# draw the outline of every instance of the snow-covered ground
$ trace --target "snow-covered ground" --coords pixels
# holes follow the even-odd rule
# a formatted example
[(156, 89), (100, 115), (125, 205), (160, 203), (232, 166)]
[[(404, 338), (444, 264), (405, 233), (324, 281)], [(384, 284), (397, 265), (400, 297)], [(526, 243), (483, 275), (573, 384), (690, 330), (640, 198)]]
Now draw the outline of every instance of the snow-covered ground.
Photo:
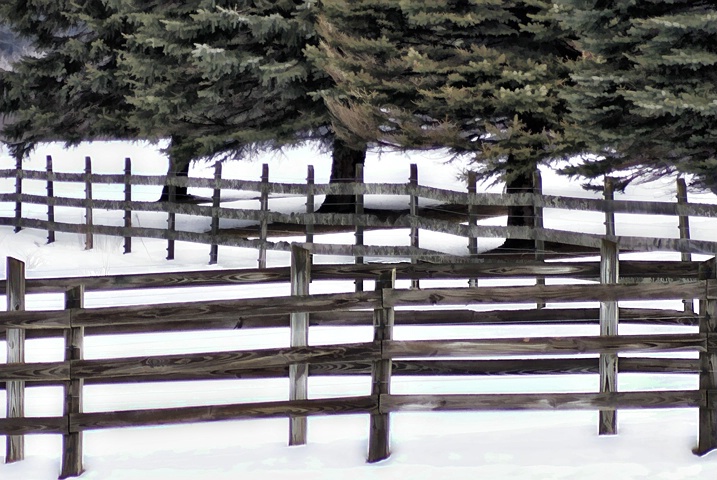
[[(287, 448), (288, 420), (262, 420), (85, 432), (86, 479), (274, 479), (278, 478), (335, 479), (605, 479), (712, 479), (717, 468), (717, 456), (695, 457), (691, 452), (697, 441), (697, 409), (620, 411), (618, 436), (598, 437), (596, 412), (401, 413), (392, 415), (392, 457), (376, 465), (366, 465), (368, 415), (309, 419), (309, 445)], [(166, 261), (165, 241), (135, 239), (132, 254), (122, 256), (122, 239), (98, 236), (93, 251), (83, 251), (83, 238), (73, 234), (57, 234), (57, 243), (46, 245), (46, 232), (26, 230), (16, 234), (7, 226), (0, 228), (0, 257), (13, 256), (26, 262), (29, 277), (114, 274), (118, 273), (252, 267), (256, 266), (256, 251), (220, 246), (218, 266), (207, 266), (209, 246), (178, 243), (175, 261)], [(235, 380), (84, 387), (86, 412), (288, 399), (288, 381)], [(288, 330), (263, 331), (213, 331), (189, 334), (131, 335), (86, 338), (86, 359), (266, 347), (288, 345)], [(553, 377), (393, 378), (393, 393), (595, 392), (599, 386), (596, 374)], [(132, 156), (135, 173), (164, 174), (166, 161), (157, 148), (146, 144), (98, 143), (64, 151), (59, 145), (44, 145), (26, 164), (26, 168), (43, 169), (46, 154), (52, 154), (57, 171), (82, 171), (85, 156), (92, 156), (96, 173), (121, 173), (125, 156)], [(408, 156), (395, 154), (370, 155), (366, 164), (367, 182), (405, 182), (410, 163), (418, 163), (421, 184), (458, 190), (466, 188), (457, 178), (463, 164), (444, 165), (445, 157), (435, 153)], [(271, 164), (271, 181), (300, 182), (306, 177), (306, 165), (315, 165), (317, 184), (329, 180), (329, 156), (306, 147), (224, 166), (225, 178), (259, 179), (263, 161)], [(398, 339), (535, 336), (559, 334), (597, 334), (597, 327), (444, 327), (396, 327), (395, 335)], [(27, 436), (27, 460), (0, 467), (0, 479), (51, 480), (59, 474), (61, 449), (60, 436)], [(87, 295), (86, 307), (186, 301), (190, 290), (171, 290)], [(618, 235), (678, 237), (676, 217), (617, 215)], [(623, 390), (697, 389), (697, 375), (622, 375), (619, 388)], [(368, 378), (316, 378), (310, 378), (310, 398), (369, 393)], [(546, 210), (546, 227), (602, 233), (603, 215)], [(57, 387), (28, 388), (27, 415), (48, 416), (61, 414), (61, 389)], [(265, 287), (191, 289), (193, 300), (288, 294), (288, 285)], [(312, 328), (310, 344), (367, 341), (372, 335), (369, 327), (345, 328)], [(622, 198), (674, 200), (674, 181), (668, 179), (630, 188)], [(54, 361), (62, 359), (61, 340), (29, 340), (27, 348), (27, 361)], [(543, 187), (548, 194), (594, 196), (546, 170)], [(465, 239), (420, 233), (422, 245), (452, 252), (466, 252)], [(717, 220), (692, 218), (692, 238), (714, 239)], [(30, 295), (27, 309), (61, 308), (61, 295)], [(409, 242), (407, 230), (389, 234), (367, 233), (367, 243)], [(350, 290), (352, 283), (312, 283), (313, 293)], [(163, 227), (164, 216), (143, 214), (135, 219), (143, 226)], [(160, 195), (157, 186), (134, 190), (138, 199), (152, 200)], [(269, 266), (288, 265), (288, 254), (269, 251)], [(95, 186), (95, 194), (120, 199), (121, 191)], [(193, 176), (212, 176), (212, 165), (199, 165), (191, 171)], [(117, 225), (118, 215), (97, 211), (95, 219)], [(352, 242), (352, 235), (322, 236), (321, 242)], [(25, 192), (44, 193), (44, 182), (26, 182)], [(182, 218), (180, 227), (206, 229), (197, 219)], [(714, 204), (716, 196), (692, 194), (690, 200)], [(272, 207), (293, 209), (292, 200), (276, 198)], [(0, 180), (0, 192), (14, 192), (13, 180)], [(651, 302), (651, 307), (681, 308), (680, 302)], [(56, 214), (76, 221), (82, 213), (68, 209)], [(677, 259), (680, 254), (656, 253), (644, 258)], [(0, 168), (13, 168), (13, 162), (0, 151)], [(1, 216), (12, 216), (13, 204), (0, 204)], [(651, 332), (691, 331), (687, 329), (652, 327)], [(370, 199), (381, 206), (406, 199)], [(256, 201), (242, 198), (227, 196), (245, 207)], [(81, 198), (81, 187), (65, 191)], [(637, 329), (623, 326), (620, 333), (635, 333)], [(493, 240), (481, 243), (487, 249), (500, 242)], [(44, 210), (36, 210), (37, 218), (44, 218)], [(497, 281), (482, 281), (481, 285), (496, 285)], [(505, 223), (505, 217), (487, 221)]]

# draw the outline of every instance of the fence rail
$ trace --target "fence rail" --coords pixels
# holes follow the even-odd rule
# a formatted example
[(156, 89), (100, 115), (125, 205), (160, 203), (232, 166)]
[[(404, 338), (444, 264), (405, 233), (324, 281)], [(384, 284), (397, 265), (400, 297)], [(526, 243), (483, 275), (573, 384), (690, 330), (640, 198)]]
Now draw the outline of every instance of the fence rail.
[[(221, 178), (221, 168), (216, 168), (214, 178), (197, 178), (135, 175), (131, 173), (131, 161), (127, 158), (122, 174), (94, 174), (88, 158), (85, 173), (62, 173), (54, 171), (49, 156), (46, 171), (31, 171), (20, 168), (0, 170), (0, 178), (15, 179), (15, 192), (0, 193), (0, 202), (11, 202), (16, 205), (13, 217), (0, 217), (0, 225), (46, 230), (50, 242), (55, 240), (55, 232), (85, 234), (87, 249), (92, 247), (92, 236), (97, 234), (124, 237), (124, 253), (131, 252), (131, 238), (162, 239), (168, 241), (168, 257), (173, 259), (175, 241), (210, 244), (209, 263), (216, 263), (219, 245), (257, 249), (259, 266), (266, 267), (266, 250), (291, 251), (291, 243), (282, 241), (272, 241), (270, 237), (285, 236), (272, 228), (289, 228), (292, 235), (305, 237), (304, 247), (314, 254), (352, 256), (360, 263), (365, 257), (399, 257), (425, 261), (454, 263), (484, 261), (477, 249), (476, 238), (502, 238), (534, 241), (541, 255), (552, 243), (597, 250), (607, 238), (621, 250), (650, 251), (657, 250), (717, 255), (717, 242), (690, 239), (689, 217), (717, 218), (717, 205), (688, 203), (683, 180), (678, 180), (677, 202), (656, 202), (615, 200), (607, 189), (603, 200), (542, 195), (538, 176), (534, 193), (476, 193), (474, 177), (470, 177), (464, 192), (442, 189), (420, 185), (417, 166), (413, 165), (406, 183), (388, 184), (368, 184), (360, 181), (362, 173), (351, 183), (315, 184), (311, 166), (305, 184), (270, 182), (268, 165), (264, 165), (261, 180), (253, 181)], [(673, 215), (679, 218), (679, 238), (657, 238), (615, 235), (614, 214)], [(614, 219), (602, 235), (545, 228), (542, 219), (543, 211), (548, 209), (606, 213)], [(202, 204), (194, 204), (133, 200), (132, 187), (140, 185), (183, 187), (211, 189), (214, 194)], [(490, 216), (507, 213), (507, 208), (515, 206), (532, 206), (537, 216), (531, 225), (523, 227), (478, 225), (481, 208)], [(465, 253), (449, 253), (420, 246), (420, 231), (440, 232), (465, 238)], [(402, 228), (409, 230), (406, 246), (364, 245), (364, 231), (368, 229), (389, 229)], [(315, 196), (328, 194), (354, 197), (353, 213), (327, 213), (315, 210)], [(374, 194), (406, 197), (405, 212), (366, 210), (364, 200)], [(344, 228), (356, 233), (354, 245), (315, 243), (314, 236), (320, 228)], [(220, 203), (220, 191), (231, 191), (254, 192), (260, 208), (231, 208)], [(138, 212), (152, 212), (167, 215), (167, 228), (142, 227), (132, 223), (132, 215)], [(305, 206), (290, 213), (271, 211), (271, 198), (297, 196)], [(124, 200), (97, 199), (97, 184), (124, 185)], [(205, 218), (207, 223), (203, 231), (190, 231), (177, 229), (177, 215)], [(57, 196), (58, 184), (63, 182), (83, 184), (85, 194), (81, 199)], [(99, 225), (93, 213), (101, 210), (115, 211), (122, 220), (122, 226)], [(82, 222), (59, 221), (59, 207), (77, 209), (85, 214)], [(28, 194), (22, 185), (24, 181), (41, 181), (47, 184), (47, 195)], [(447, 218), (431, 214), (431, 207), (421, 207), (426, 201), (449, 205), (452, 212)], [(219, 228), (219, 219), (245, 222), (247, 226), (231, 230)], [(25, 214), (28, 205), (46, 206), (46, 218)]]
[[(21, 261), (9, 260), (5, 286), (9, 303), (8, 312), (0, 312), (0, 329), (8, 337), (8, 349), (24, 349), (24, 337), (59, 335), (65, 336), (66, 354), (62, 362), (26, 363), (22, 357), (8, 355), (8, 363), (0, 366), (0, 380), (7, 391), (8, 415), (0, 420), (0, 434), (8, 437), (7, 461), (21, 460), (24, 434), (63, 434), (62, 478), (77, 475), (82, 471), (82, 432), (95, 429), (217, 421), (232, 419), (290, 417), (290, 444), (306, 443), (306, 417), (317, 415), (370, 414), (368, 461), (378, 461), (389, 456), (390, 413), (402, 411), (546, 410), (583, 409), (600, 410), (600, 433), (616, 433), (616, 410), (639, 408), (699, 408), (698, 454), (717, 448), (717, 410), (709, 395), (715, 390), (717, 291), (716, 262), (619, 262), (620, 278), (605, 275), (618, 262), (605, 247), (601, 261), (552, 264), (538, 262), (441, 265), (419, 264), (371, 265), (311, 265), (309, 251), (294, 244), (291, 268), (117, 276), (102, 278), (25, 279)], [(83, 386), (95, 384), (289, 377), (290, 400), (88, 413), (82, 411)], [(289, 327), (293, 339), (289, 347), (83, 360), (83, 339), (88, 335), (182, 329), (264, 328)], [(397, 375), (534, 375), (599, 374), (600, 391), (583, 393), (396, 395), (390, 389), (392, 376)], [(599, 336), (437, 339), (406, 341), (392, 338), (394, 325), (606, 324), (617, 320), (642, 324), (699, 326), (699, 332), (684, 333), (623, 335), (602, 328)], [(291, 296), (120, 307), (84, 308), (83, 297), (85, 291), (254, 284), (268, 282), (291, 282)], [(588, 284), (491, 287), (400, 289), (395, 287), (396, 278), (415, 280), (436, 279), (530, 278), (538, 276), (594, 281)], [(700, 374), (698, 390), (618, 392), (616, 379), (619, 372)], [(371, 375), (372, 390), (369, 395), (309, 399), (306, 380), (309, 375)], [(21, 409), (25, 389), (38, 385), (63, 385), (66, 392), (62, 417), (26, 417)], [(304, 341), (312, 325), (374, 325), (372, 342), (313, 346)], [(317, 295), (308, 293), (307, 282), (321, 279), (375, 280), (374, 291)], [(608, 303), (637, 299), (699, 300), (700, 311), (622, 308), (606, 309)], [(65, 309), (56, 311), (22, 311), (26, 293), (65, 292)], [(520, 310), (500, 309), (503, 304), (532, 302), (538, 306), (586, 301), (600, 302), (602, 308), (580, 309), (567, 307)], [(635, 353), (696, 352), (700, 358), (666, 358), (632, 357)], [(444, 307), (493, 304), (495, 311), (446, 310)], [(606, 359), (612, 359), (613, 370), (604, 366)]]

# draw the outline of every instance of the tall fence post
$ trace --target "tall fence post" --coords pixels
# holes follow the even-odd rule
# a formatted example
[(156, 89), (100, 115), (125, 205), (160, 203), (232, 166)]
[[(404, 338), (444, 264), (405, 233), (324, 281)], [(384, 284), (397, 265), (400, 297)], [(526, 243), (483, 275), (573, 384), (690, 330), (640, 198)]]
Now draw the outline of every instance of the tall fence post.
[(167, 210), (168, 214), (167, 221), (167, 255), (166, 260), (173, 260), (175, 257), (175, 248), (174, 233), (176, 229), (176, 217), (175, 208), (177, 200), (177, 188), (172, 181), (177, 178), (176, 172), (171, 167), (168, 174), (168, 179), (170, 180), (168, 188), (168, 197)]
[[(533, 205), (534, 215), (533, 219), (534, 225), (534, 231), (536, 235), (535, 242), (535, 261), (543, 262), (545, 258), (545, 241), (541, 237), (544, 225), (543, 216), (543, 207), (536, 205), (538, 197), (542, 197), (543, 190), (542, 187), (542, 177), (540, 171), (536, 170), (533, 174)], [(536, 277), (536, 285), (545, 285), (545, 277)], [(537, 302), (536, 305), (537, 309), (545, 308), (545, 302)]]
[(14, 232), (17, 233), (21, 230), (22, 220), (22, 187), (23, 177), (22, 162), (22, 158), (18, 158), (16, 161), (15, 184), (16, 201), (15, 202), (15, 219)]
[(125, 158), (124, 175), (124, 199), (125, 203), (124, 214), (124, 228), (128, 230), (124, 239), (124, 253), (126, 254), (131, 253), (132, 245), (132, 238), (129, 232), (132, 226), (132, 222), (131, 218), (132, 212), (131, 206), (132, 196), (131, 171), (131, 158)]
[[(601, 257), (600, 278), (601, 284), (618, 284), (619, 272), (619, 260), (617, 244), (604, 239), (601, 248)], [(606, 393), (617, 392), (618, 355), (614, 353), (601, 353), (599, 359), (600, 393)], [(617, 301), (602, 301), (600, 305), (600, 336), (613, 336), (618, 334), (618, 325), (619, 315)], [(617, 419), (616, 410), (599, 410), (599, 435), (617, 434)]]
[[(678, 205), (686, 205), (688, 204), (686, 181), (681, 177), (676, 180), (677, 186), (677, 199)], [(679, 215), (679, 228), (680, 238), (690, 240), (690, 233), (689, 216), (685, 215)], [(683, 299), (684, 312), (694, 312), (694, 303), (693, 299)], [(685, 252), (681, 252), (681, 260), (684, 262), (690, 262), (692, 259), (692, 254)]]
[[(64, 398), (63, 415), (67, 421), (67, 432), (63, 434), (63, 441), (61, 479), (81, 475), (83, 471), (83, 432), (71, 432), (71, 415), (82, 413), (82, 403), (83, 379), (73, 379), (72, 369), (70, 366), (70, 381), (64, 383)], [(72, 327), (65, 331), (65, 361), (70, 362), (83, 359), (84, 327)], [(80, 285), (67, 290), (65, 294), (65, 309), (75, 309), (84, 308), (84, 286)]]
[(93, 198), (91, 177), (92, 173), (91, 159), (88, 155), (85, 159), (85, 198), (86, 202), (85, 215), (86, 232), (85, 237), (85, 249), (89, 250), (93, 248), (93, 227), (94, 229), (92, 202)]
[[(25, 265), (22, 261), (8, 257), (6, 268), (7, 276), (6, 287), (7, 311), (25, 311)], [(25, 381), (7, 381), (6, 386), (6, 418), (23, 418), (25, 413), (24, 406)], [(25, 363), (25, 329), (9, 328), (6, 332), (7, 354), (7, 363)], [(24, 459), (24, 435), (7, 435), (6, 440), (6, 463), (11, 463)]]
[(604, 180), (604, 191), (603, 195), (606, 202), (605, 215), (605, 230), (606, 236), (615, 236), (616, 232), (615, 225), (615, 219), (614, 208), (611, 203), (614, 199), (614, 180), (610, 177), (606, 176)]
[[(717, 298), (713, 297), (708, 293), (705, 298), (700, 299), (699, 332), (705, 336), (707, 348), (705, 352), (700, 352), (699, 357), (700, 368), (699, 379), (699, 387), (704, 399), (704, 404), (699, 407), (699, 425), (698, 444), (695, 454), (703, 455), (717, 448), (717, 350), (714, 345), (717, 338)], [(717, 283), (717, 277), (715, 273), (717, 266), (717, 259), (713, 258), (712, 262), (711, 274), (707, 280), (708, 284), (707, 292), (712, 291)]]
[[(355, 211), (357, 218), (357, 223), (355, 229), (355, 245), (361, 248), (364, 244), (364, 227), (360, 225), (363, 221), (358, 219), (364, 214), (364, 194), (357, 194), (355, 197)], [(355, 171), (355, 183), (364, 184), (364, 164), (356, 164)], [(363, 291), (364, 284), (362, 279), (355, 279), (355, 291), (359, 292)], [(355, 256), (355, 264), (360, 265), (364, 264), (364, 256)]]
[[(409, 206), (410, 214), (412, 218), (412, 222), (416, 222), (418, 219), (418, 197), (417, 193), (418, 183), (418, 168), (417, 164), (410, 164), (409, 187), (410, 194), (409, 199)], [(419, 248), (419, 229), (417, 226), (413, 225), (410, 230), (410, 243), (412, 248), (417, 249)], [(414, 278), (411, 282), (411, 288), (417, 289), (420, 288), (420, 281)], [(411, 257), (411, 264), (417, 264), (417, 258), (413, 255)]]
[[(468, 174), (467, 186), (468, 200), (468, 228), (478, 225), (477, 207), (475, 204), (475, 196), (477, 192), (477, 175), (475, 171), (469, 171)], [(478, 255), (477, 239), (472, 233), (469, 234), (468, 243), (469, 256), (473, 259)], [(478, 278), (473, 278), (469, 280), (469, 287), (478, 287)]]
[(314, 243), (314, 228), (313, 221), (309, 219), (309, 216), (313, 214), (315, 209), (314, 203), (315, 201), (315, 181), (314, 166), (310, 164), (307, 168), (307, 195), (306, 208), (307, 220), (305, 223), (305, 227), (306, 243)]
[[(381, 413), (381, 396), (390, 394), (390, 387), (392, 367), (391, 358), (374, 361), (372, 368), (372, 384), (371, 395), (376, 399), (377, 411), (371, 414), (370, 421), (368, 462), (372, 463), (387, 459), (390, 454), (390, 418), (389, 413)], [(373, 319), (374, 327), (374, 342), (380, 342), (382, 353), (384, 341), (392, 340), (393, 336), (394, 314), (394, 308), (383, 306), (375, 310)], [(380, 275), (376, 283), (376, 290), (383, 292), (387, 289), (393, 289), (395, 285), (396, 272), (395, 269)]]
[(219, 225), (220, 192), (221, 192), (220, 184), (222, 172), (222, 166), (221, 162), (215, 162), (214, 182), (214, 186), (212, 200), (212, 208), (211, 231), (212, 243), (210, 247), (210, 257), (209, 264), (212, 265), (217, 263), (218, 259), (218, 249), (217, 238), (219, 227)]
[[(311, 255), (309, 251), (297, 245), (291, 245), (291, 296), (309, 296), (309, 286), (311, 279)], [(289, 369), (290, 381), (290, 400), (304, 400), (308, 398), (308, 364), (292, 364)], [(290, 313), (290, 321), (291, 347), (304, 347), (308, 345), (309, 320), (309, 313)], [(290, 434), (289, 445), (302, 445), (307, 443), (307, 417), (290, 417)]]
[(267, 265), (267, 257), (266, 244), (268, 233), (268, 221), (267, 217), (269, 209), (269, 164), (263, 164), (262, 167), (261, 183), (260, 202), (260, 216), (261, 214), (259, 239), (260, 241), (258, 263), (258, 267), (263, 270)]
[(53, 229), (53, 224), (55, 220), (54, 211), (54, 184), (53, 161), (51, 155), (46, 155), (46, 164), (47, 182), (46, 187), (48, 203), (47, 204), (48, 236), (48, 244), (55, 242), (55, 232)]

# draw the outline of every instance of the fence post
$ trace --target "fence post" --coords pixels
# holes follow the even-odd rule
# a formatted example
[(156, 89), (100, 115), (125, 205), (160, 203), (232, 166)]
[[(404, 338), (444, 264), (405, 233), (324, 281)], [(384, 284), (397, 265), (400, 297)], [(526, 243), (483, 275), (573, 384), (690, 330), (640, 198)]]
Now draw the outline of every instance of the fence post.
[[(22, 261), (8, 257), (6, 266), (7, 278), (6, 287), (7, 311), (25, 311), (25, 265)], [(7, 381), (6, 386), (6, 418), (24, 418), (24, 403), (25, 381)], [(6, 330), (7, 356), (7, 363), (24, 363), (25, 335), (24, 329), (12, 328)], [(6, 463), (11, 463), (24, 459), (24, 435), (7, 435), (6, 440)]]
[[(311, 279), (311, 255), (309, 251), (297, 245), (291, 245), (291, 296), (304, 296), (309, 295), (309, 286)], [(290, 400), (304, 400), (308, 398), (308, 364), (292, 364), (289, 369), (290, 381)], [(291, 347), (304, 347), (308, 345), (309, 313), (291, 313), (290, 320)], [(290, 417), (290, 434), (289, 445), (302, 445), (307, 443), (307, 417)]]
[(91, 176), (92, 172), (91, 159), (88, 155), (85, 159), (85, 198), (86, 202), (85, 215), (86, 230), (85, 239), (85, 249), (89, 250), (93, 248), (93, 227), (92, 190), (92, 185)]
[[(677, 179), (677, 199), (678, 205), (684, 205), (688, 204), (686, 181), (681, 177)], [(690, 239), (690, 233), (689, 216), (685, 215), (679, 215), (679, 230), (681, 239)], [(684, 311), (687, 312), (694, 312), (694, 303), (693, 299), (683, 299)], [(684, 262), (689, 262), (693, 259), (691, 253), (681, 252), (681, 260)]]
[[(616, 243), (604, 239), (601, 246), (601, 259), (600, 278), (601, 284), (618, 284), (619, 272), (619, 251)], [(617, 392), (618, 355), (614, 353), (602, 353), (599, 358), (600, 393)], [(619, 315), (617, 301), (602, 301), (600, 305), (600, 336), (612, 336), (618, 334), (618, 325)], [(599, 435), (617, 434), (617, 419), (616, 410), (599, 410)]]
[[(467, 190), (469, 202), (468, 203), (468, 227), (470, 228), (478, 224), (477, 207), (471, 199), (475, 200), (475, 195), (477, 192), (477, 175), (475, 171), (468, 171), (468, 181)], [(471, 234), (469, 234), (468, 244), (469, 256), (473, 258), (478, 255), (477, 238)], [(469, 280), (469, 287), (478, 287), (478, 278), (473, 278)]]
[[(363, 220), (358, 218), (364, 214), (364, 195), (363, 193), (355, 195), (355, 212), (357, 217), (357, 221), (355, 229), (355, 245), (360, 247), (364, 245), (364, 227), (360, 225)], [(355, 171), (355, 182), (363, 185), (364, 181), (364, 164), (356, 164)], [(363, 291), (363, 279), (355, 279), (355, 291), (359, 292)], [(355, 256), (355, 264), (360, 265), (364, 264), (364, 256)]]
[(47, 215), (48, 223), (48, 244), (55, 242), (55, 232), (52, 225), (55, 221), (53, 200), (54, 196), (53, 165), (52, 156), (46, 155), (46, 162), (47, 184), (46, 186), (48, 201), (48, 211)]
[(308, 216), (314, 214), (315, 177), (313, 164), (307, 167), (307, 197), (306, 206), (307, 220), (305, 223), (305, 227), (306, 243), (314, 243), (314, 227), (313, 222)]
[(15, 210), (15, 219), (14, 232), (16, 233), (21, 230), (22, 218), (22, 181), (23, 176), (22, 165), (22, 158), (16, 159), (15, 190), (16, 195)]
[(131, 216), (132, 212), (131, 205), (132, 195), (131, 172), (131, 158), (125, 158), (124, 177), (124, 198), (125, 202), (124, 217), (124, 226), (128, 233), (124, 240), (124, 253), (126, 254), (131, 253), (132, 245), (132, 238), (129, 230), (132, 226)]
[[(82, 401), (83, 379), (73, 379), (72, 369), (70, 366), (70, 381), (64, 383), (64, 398), (63, 415), (67, 421), (67, 433), (63, 433), (63, 442), (62, 465), (60, 477), (61, 479), (80, 475), (83, 471), (83, 432), (70, 432), (71, 415), (82, 413)], [(72, 327), (65, 331), (65, 361), (70, 362), (83, 359), (84, 327)], [(65, 309), (73, 309), (84, 308), (84, 286), (80, 285), (67, 290), (65, 294)]]
[[(410, 193), (409, 200), (409, 204), (410, 214), (412, 218), (412, 222), (416, 222), (418, 219), (418, 198), (417, 194), (418, 182), (418, 168), (417, 164), (410, 164), (409, 189)], [(417, 249), (419, 248), (419, 228), (416, 226), (411, 226), (410, 233), (410, 239), (411, 247)], [(417, 289), (420, 288), (420, 281), (414, 278), (411, 282), (411, 288)], [(416, 265), (417, 259), (415, 256), (411, 256), (411, 263)]]
[[(709, 298), (709, 293), (704, 298), (700, 299), (699, 332), (706, 337), (706, 351), (699, 354), (700, 367), (699, 388), (705, 402), (699, 409), (699, 425), (698, 444), (695, 454), (703, 455), (717, 448), (717, 404), (715, 396), (717, 392), (717, 350), (714, 345), (717, 334), (717, 298)], [(715, 284), (717, 276), (714, 272), (717, 265), (717, 259), (711, 259), (713, 266), (712, 273), (707, 280), (708, 284), (707, 292), (711, 291)]]
[[(536, 169), (536, 170), (533, 174), (533, 205), (534, 215), (533, 219), (534, 225), (533, 225), (536, 236), (535, 243), (535, 260), (538, 261), (543, 262), (545, 258), (545, 241), (539, 238), (542, 234), (542, 230), (544, 226), (543, 217), (543, 207), (536, 205), (538, 196), (542, 196), (542, 177), (540, 171)], [(541, 286), (545, 286), (545, 277), (536, 277), (536, 285)], [(537, 309), (545, 308), (545, 302), (537, 302), (536, 305)]]
[(212, 199), (212, 208), (211, 231), (212, 243), (210, 247), (210, 257), (209, 264), (212, 265), (217, 263), (218, 259), (218, 246), (216, 238), (218, 234), (219, 226), (220, 191), (221, 193), (220, 183), (222, 172), (222, 166), (221, 162), (215, 162), (214, 183), (214, 187)]
[[(372, 367), (372, 386), (371, 395), (376, 399), (377, 407), (376, 412), (371, 414), (370, 421), (368, 463), (372, 463), (388, 458), (390, 454), (390, 418), (389, 413), (380, 413), (381, 396), (390, 394), (390, 386), (392, 367), (391, 358), (374, 361)], [(374, 342), (380, 342), (383, 353), (383, 342), (393, 339), (394, 309), (383, 305), (381, 308), (374, 310)], [(383, 292), (387, 289), (393, 289), (395, 285), (396, 269), (381, 274), (376, 283), (376, 290)]]
[(269, 190), (268, 186), (269, 178), (269, 164), (263, 164), (262, 167), (261, 186), (260, 199), (260, 234), (259, 236), (260, 242), (258, 264), (258, 268), (262, 269), (266, 268), (266, 244), (268, 233), (268, 222), (267, 217), (269, 209)]
[(177, 187), (171, 181), (177, 177), (176, 173), (173, 168), (170, 168), (168, 174), (168, 179), (170, 180), (168, 188), (168, 197), (167, 210), (168, 214), (167, 223), (168, 227), (167, 230), (167, 237), (168, 243), (166, 260), (173, 260), (175, 257), (175, 243), (173, 235), (176, 229), (176, 218), (175, 207), (177, 199), (176, 191)]
[(605, 226), (606, 236), (615, 236), (616, 231), (615, 228), (615, 220), (614, 209), (611, 203), (614, 199), (614, 180), (610, 177), (606, 176), (604, 180), (604, 200), (607, 202), (605, 212)]

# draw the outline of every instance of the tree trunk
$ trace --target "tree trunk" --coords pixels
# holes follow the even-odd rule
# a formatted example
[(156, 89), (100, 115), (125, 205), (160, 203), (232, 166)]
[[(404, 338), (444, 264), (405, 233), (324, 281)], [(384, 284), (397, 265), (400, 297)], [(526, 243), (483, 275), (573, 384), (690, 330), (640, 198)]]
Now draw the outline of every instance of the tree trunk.
[[(534, 189), (533, 184), (533, 170), (523, 170), (519, 173), (508, 172), (506, 186), (506, 193), (533, 193)], [(535, 211), (531, 204), (526, 206), (514, 206), (508, 208), (508, 213), (507, 226), (524, 226), (533, 227)], [(533, 251), (535, 247), (534, 240), (514, 239), (507, 239), (500, 248), (508, 253), (527, 250)]]
[[(190, 144), (184, 141), (184, 138), (180, 136), (173, 136), (170, 145), (165, 151), (169, 157), (169, 163), (167, 176), (188, 177), (190, 164), (195, 155)], [(175, 198), (177, 203), (190, 201), (191, 199), (187, 192), (187, 187), (176, 187), (175, 194)], [(169, 186), (165, 185), (159, 201), (169, 201)]]
[[(190, 162), (188, 161), (181, 165), (176, 165), (170, 159), (170, 164), (167, 175), (169, 177), (173, 172), (176, 177), (188, 177)], [(187, 187), (176, 187), (176, 202), (178, 203), (186, 201), (190, 199), (190, 197), (187, 192)], [(163, 188), (159, 201), (169, 201), (169, 186), (165, 185)], [(174, 166), (174, 172), (172, 171)]]
[[(354, 181), (355, 175), (356, 165), (360, 164), (364, 164), (366, 155), (366, 148), (357, 149), (349, 147), (343, 140), (336, 138), (333, 143), (332, 156), (332, 165), (330, 183), (350, 183)], [(317, 212), (322, 213), (353, 213), (355, 210), (356, 200), (354, 195), (338, 195), (332, 194), (327, 195), (322, 205)]]

